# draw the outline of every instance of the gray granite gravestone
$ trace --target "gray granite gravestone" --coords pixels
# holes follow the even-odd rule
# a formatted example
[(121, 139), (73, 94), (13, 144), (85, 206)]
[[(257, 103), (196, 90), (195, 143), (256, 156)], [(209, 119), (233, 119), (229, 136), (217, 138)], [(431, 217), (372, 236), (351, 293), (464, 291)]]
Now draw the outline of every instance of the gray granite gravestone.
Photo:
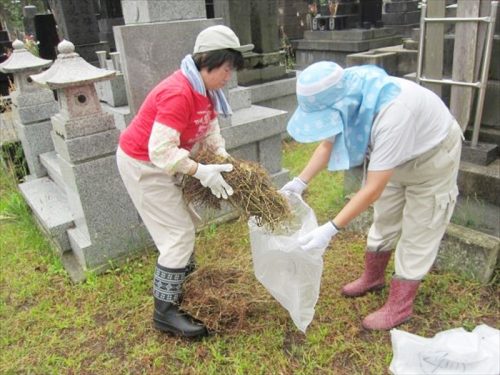
[(109, 42), (108, 43), (111, 51), (116, 51), (115, 41), (114, 40), (113, 27), (116, 26), (125, 24), (122, 11), (121, 0), (102, 0), (98, 2), (98, 17), (97, 21), (98, 25), (100, 40)]
[(184, 20), (206, 18), (205, 0), (191, 0), (187, 1), (171, 0), (122, 0), (122, 7), (125, 24), (137, 24), (177, 20)]
[(98, 50), (109, 50), (108, 42), (100, 41), (99, 31), (94, 4), (94, 0), (49, 0), (51, 8), (58, 26), (59, 35), (61, 39), (71, 40), (75, 45), (77, 53), (88, 62), (97, 66), (98, 62), (95, 53)]

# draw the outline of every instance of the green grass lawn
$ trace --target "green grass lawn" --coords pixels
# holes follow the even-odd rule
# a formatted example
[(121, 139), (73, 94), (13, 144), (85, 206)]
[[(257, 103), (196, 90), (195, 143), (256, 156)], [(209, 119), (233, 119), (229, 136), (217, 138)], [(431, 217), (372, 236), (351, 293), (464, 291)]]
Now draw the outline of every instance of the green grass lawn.
[[(54, 249), (37, 227), (11, 176), (2, 169), (0, 177), (0, 374), (386, 374), (392, 355), (389, 332), (366, 332), (360, 325), (362, 318), (382, 305), (387, 295), (387, 290), (355, 299), (343, 298), (340, 293), (341, 286), (357, 277), (362, 272), (364, 234), (343, 232), (334, 240), (326, 254), (320, 295), (314, 320), (305, 335), (296, 329), (288, 314), (254, 278), (246, 222), (237, 221), (207, 228), (198, 234), (196, 245), (198, 268), (186, 285), (185, 308), (205, 320), (214, 333), (200, 341), (190, 341), (161, 334), (153, 329), (151, 323), (152, 306), (151, 287), (156, 255), (154, 249), (144, 251), (142, 257), (131, 259), (99, 276), (89, 274), (85, 283), (73, 284), (65, 272)], [(482, 322), (498, 328), (499, 301), (498, 284), (482, 285), (453, 274), (433, 271), (426, 278), (416, 300), (414, 318), (399, 328), (428, 338), (440, 331), (457, 327), (473, 328)], [(342, 174), (321, 173), (310, 186), (306, 198), (321, 222), (334, 215), (342, 204)], [(300, 145), (284, 142), (284, 165), (295, 176), (305, 164), (313, 149), (312, 145)], [(393, 268), (392, 263), (386, 273), (389, 278)]]

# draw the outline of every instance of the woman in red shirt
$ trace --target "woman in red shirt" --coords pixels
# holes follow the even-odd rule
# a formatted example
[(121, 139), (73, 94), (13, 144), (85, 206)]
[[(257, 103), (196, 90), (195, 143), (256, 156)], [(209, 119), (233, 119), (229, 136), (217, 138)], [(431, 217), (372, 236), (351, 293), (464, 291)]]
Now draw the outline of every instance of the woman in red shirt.
[(231, 78), (233, 70), (243, 68), (242, 52), (251, 50), (253, 45), (240, 45), (239, 40), (231, 29), (221, 24), (204, 29), (197, 37), (193, 53), (184, 58), (179, 69), (151, 90), (132, 122), (121, 134), (117, 154), (118, 169), (129, 194), (153, 240), (159, 251), (159, 255), (154, 276), (154, 325), (159, 330), (187, 337), (205, 336), (208, 329), (200, 322), (195, 320), (185, 312), (179, 309), (183, 281), (192, 269), (195, 234), (195, 226), (193, 220), (196, 214), (185, 205), (179, 185), (179, 176), (187, 174), (199, 179), (202, 185), (210, 188), (213, 194), (220, 198), (226, 199), (234, 192), (220, 173), (232, 171), (232, 164), (214, 165), (205, 165), (195, 162), (191, 157), (201, 149), (207, 148), (218, 154), (227, 156), (224, 140), (221, 136), (217, 115), (230, 116), (231, 110), (222, 90)]

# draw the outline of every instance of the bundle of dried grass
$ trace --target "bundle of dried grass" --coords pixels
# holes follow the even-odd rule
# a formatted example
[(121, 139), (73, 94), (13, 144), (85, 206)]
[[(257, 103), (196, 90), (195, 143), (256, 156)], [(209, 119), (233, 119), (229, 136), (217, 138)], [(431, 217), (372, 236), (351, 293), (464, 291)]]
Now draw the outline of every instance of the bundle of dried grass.
[[(234, 194), (227, 200), (245, 218), (254, 217), (258, 226), (264, 226), (271, 231), (275, 230), (285, 225), (294, 218), (287, 200), (274, 187), (266, 170), (256, 162), (242, 160), (231, 157), (227, 159), (205, 150), (198, 154), (195, 160), (203, 164), (216, 164), (231, 163), (234, 167), (233, 171), (227, 173), (223, 172), (223, 176), (226, 181), (234, 190)], [(214, 196), (208, 188), (202, 186), (198, 179), (185, 175), (182, 188), (184, 197), (187, 203), (202, 205), (215, 209), (220, 209), (221, 200)]]

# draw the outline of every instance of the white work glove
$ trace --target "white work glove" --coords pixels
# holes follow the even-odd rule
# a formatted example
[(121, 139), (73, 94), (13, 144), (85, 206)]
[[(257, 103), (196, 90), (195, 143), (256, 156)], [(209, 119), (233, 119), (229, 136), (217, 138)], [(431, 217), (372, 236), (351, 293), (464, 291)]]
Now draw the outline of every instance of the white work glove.
[(204, 187), (209, 187), (211, 191), (217, 198), (221, 198), (226, 199), (233, 194), (233, 190), (229, 184), (225, 181), (220, 172), (229, 172), (233, 170), (233, 164), (210, 164), (206, 165), (198, 163), (197, 169), (193, 176), (193, 177), (197, 178)]
[(302, 195), (303, 191), (309, 186), (298, 177), (295, 177), (290, 181), (283, 186), (279, 191), (282, 193), (288, 193), (286, 192), (296, 193), (300, 195)]
[(337, 229), (330, 220), (327, 223), (315, 229), (306, 235), (298, 238), (298, 242), (303, 250), (307, 251), (315, 249), (326, 248), (333, 237), (338, 233), (338, 229)]

